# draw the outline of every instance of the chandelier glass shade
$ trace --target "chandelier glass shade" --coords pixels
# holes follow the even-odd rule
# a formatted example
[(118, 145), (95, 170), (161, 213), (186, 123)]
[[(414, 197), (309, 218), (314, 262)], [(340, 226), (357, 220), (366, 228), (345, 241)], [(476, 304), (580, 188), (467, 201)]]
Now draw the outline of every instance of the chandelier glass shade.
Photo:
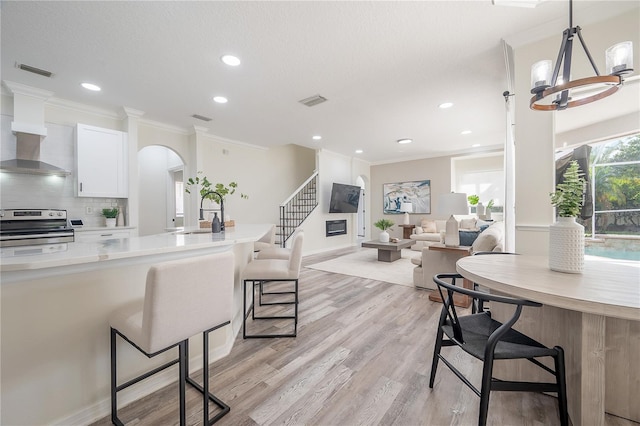
[[(606, 97), (616, 92), (623, 83), (623, 76), (633, 73), (633, 47), (631, 41), (622, 42), (608, 48), (605, 53), (607, 75), (601, 75), (585, 43), (579, 26), (573, 26), (572, 11), (572, 0), (569, 0), (569, 27), (564, 32), (558, 56), (554, 67), (551, 60), (542, 60), (534, 63), (531, 69), (531, 92), (534, 96), (530, 100), (530, 108), (534, 110), (547, 111), (561, 110), (587, 104)], [(573, 80), (570, 78), (563, 80), (563, 76), (571, 76), (571, 63), (573, 48), (573, 42), (576, 35), (594, 71), (594, 76)]]

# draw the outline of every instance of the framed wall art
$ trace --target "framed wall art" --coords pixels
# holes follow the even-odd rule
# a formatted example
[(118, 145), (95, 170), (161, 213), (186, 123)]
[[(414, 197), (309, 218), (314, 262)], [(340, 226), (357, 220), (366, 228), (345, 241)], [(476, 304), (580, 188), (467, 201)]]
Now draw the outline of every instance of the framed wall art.
[(417, 214), (430, 214), (431, 210), (430, 206), (431, 196), (430, 180), (423, 180), (419, 181), (414, 181), (383, 184), (383, 214), (399, 214), (404, 212), (401, 209), (402, 203), (412, 203), (412, 213)]

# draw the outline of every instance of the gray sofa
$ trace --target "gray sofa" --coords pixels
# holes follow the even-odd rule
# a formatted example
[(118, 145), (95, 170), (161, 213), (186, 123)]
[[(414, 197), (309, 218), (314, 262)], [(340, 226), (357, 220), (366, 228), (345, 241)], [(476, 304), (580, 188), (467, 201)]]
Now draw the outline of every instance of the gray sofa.
[[(412, 259), (412, 263), (416, 265), (413, 272), (413, 277), (414, 285), (418, 288), (433, 290), (437, 289), (433, 280), (434, 275), (439, 273), (456, 272), (455, 264), (457, 260), (466, 255), (464, 252), (429, 250), (429, 246), (422, 248), (420, 255), (416, 256)], [(491, 251), (498, 252), (503, 252), (504, 226), (504, 222), (496, 222), (480, 233), (471, 246), (471, 253)]]

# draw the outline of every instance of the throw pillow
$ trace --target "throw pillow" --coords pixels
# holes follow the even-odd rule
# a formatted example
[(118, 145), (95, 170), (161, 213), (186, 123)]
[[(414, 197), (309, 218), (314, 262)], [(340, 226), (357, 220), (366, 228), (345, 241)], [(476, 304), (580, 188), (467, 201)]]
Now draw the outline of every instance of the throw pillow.
[(472, 246), (481, 233), (481, 231), (468, 231), (460, 230), (459, 232), (460, 244), (462, 246)]
[(418, 235), (423, 233), (424, 232), (422, 227), (418, 226), (417, 225), (414, 229), (414, 234)]
[(503, 232), (498, 226), (492, 225), (480, 234), (478, 238), (474, 242), (472, 245), (472, 252), (492, 251), (499, 244), (502, 237)]
[(472, 230), (476, 229), (476, 221), (475, 217), (470, 219), (461, 219), (459, 228)]
[(423, 219), (421, 222), (421, 226), (423, 230), (423, 232), (428, 233), (435, 233), (437, 232), (436, 225), (434, 220), (429, 220)]
[(485, 229), (489, 226), (495, 222), (489, 221), (485, 221), (481, 219), (478, 219), (476, 223), (476, 227), (480, 229)]

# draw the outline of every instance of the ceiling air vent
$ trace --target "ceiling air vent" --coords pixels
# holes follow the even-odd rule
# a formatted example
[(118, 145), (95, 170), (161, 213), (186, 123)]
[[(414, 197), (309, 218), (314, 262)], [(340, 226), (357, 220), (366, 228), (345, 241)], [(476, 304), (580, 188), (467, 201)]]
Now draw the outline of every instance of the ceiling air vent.
[(23, 64), (16, 64), (16, 68), (26, 71), (43, 76), (49, 78), (53, 77), (53, 73), (49, 71), (37, 68), (29, 65)]
[(208, 122), (213, 120), (211, 118), (197, 114), (195, 114), (191, 117), (200, 120)]
[(320, 95), (316, 95), (299, 101), (301, 103), (309, 107), (311, 107), (324, 102), (328, 100)]

